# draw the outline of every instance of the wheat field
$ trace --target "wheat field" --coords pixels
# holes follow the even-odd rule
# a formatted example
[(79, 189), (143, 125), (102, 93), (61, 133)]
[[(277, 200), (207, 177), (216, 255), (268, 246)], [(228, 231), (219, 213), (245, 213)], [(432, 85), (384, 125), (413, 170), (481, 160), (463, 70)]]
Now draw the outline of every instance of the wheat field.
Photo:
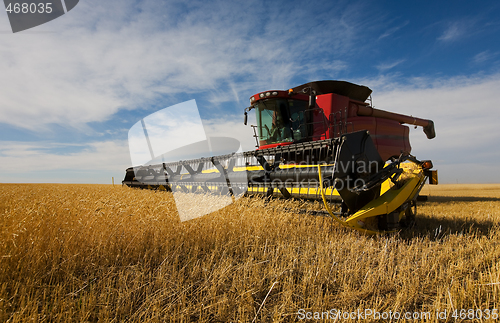
[(428, 201), (419, 203), (416, 227), (411, 230), (389, 235), (367, 236), (342, 227), (327, 218), (296, 214), (279, 208), (291, 203), (278, 200), (268, 202), (258, 198), (242, 198), (221, 210), (194, 220), (180, 222), (171, 193), (107, 185), (0, 184), (0, 322), (261, 322), (332, 321), (411, 321), (395, 314), (412, 313), (412, 322), (492, 321), (500, 306), (500, 185), (444, 185), (424, 187), (422, 194), (429, 195)]

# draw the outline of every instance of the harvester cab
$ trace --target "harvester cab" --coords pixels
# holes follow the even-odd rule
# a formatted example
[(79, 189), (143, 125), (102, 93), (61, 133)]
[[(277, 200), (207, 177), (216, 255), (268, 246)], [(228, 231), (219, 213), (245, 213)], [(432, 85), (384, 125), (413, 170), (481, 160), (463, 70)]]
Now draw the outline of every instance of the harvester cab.
[[(437, 171), (432, 171), (432, 162), (420, 161), (410, 154), (411, 150), (408, 125), (421, 126), (430, 140), (435, 136), (433, 121), (376, 109), (370, 106), (371, 91), (368, 87), (341, 81), (317, 81), (289, 89), (260, 92), (250, 97), (250, 105), (244, 112), (246, 126), (249, 111), (255, 111), (257, 125), (253, 126), (258, 149), (237, 155), (226, 155), (130, 168), (123, 183), (130, 186), (154, 188), (162, 187), (177, 192), (241, 195), (263, 195), (267, 197), (293, 198), (303, 200), (322, 200), (326, 211), (312, 213), (328, 216), (345, 226), (368, 233), (393, 232), (410, 225), (415, 218), (417, 197), (428, 177), (431, 184), (437, 184)], [(211, 165), (213, 169), (209, 170), (205, 165)]]
[(372, 91), (367, 87), (343, 81), (319, 81), (305, 84), (286, 91), (277, 90), (261, 92), (250, 97), (250, 107), (245, 109), (245, 126), (247, 122), (247, 112), (255, 108), (257, 125), (255, 136), (259, 149), (263, 149), (303, 142), (337, 138), (345, 134), (363, 130), (368, 130), (383, 160), (398, 156), (403, 152), (411, 153), (411, 147), (409, 141), (409, 127), (402, 124), (421, 126), (429, 139), (435, 138), (434, 124), (431, 120), (427, 120), (380, 110), (372, 108), (367, 101)]
[(263, 100), (255, 99), (255, 96), (252, 97), (254, 102), (247, 110), (255, 109), (257, 124), (257, 132), (256, 137), (258, 146), (264, 148), (269, 148), (303, 141), (308, 138), (307, 120), (306, 116), (307, 110), (307, 102), (296, 98), (292, 98), (284, 91), (271, 91), (258, 94), (263, 97), (267, 95), (267, 99)]

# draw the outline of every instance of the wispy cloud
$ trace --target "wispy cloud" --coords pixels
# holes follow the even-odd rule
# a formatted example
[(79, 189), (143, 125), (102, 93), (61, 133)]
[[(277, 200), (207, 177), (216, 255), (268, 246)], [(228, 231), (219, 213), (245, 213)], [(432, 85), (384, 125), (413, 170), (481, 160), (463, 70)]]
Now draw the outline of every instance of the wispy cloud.
[(473, 62), (477, 64), (485, 63), (486, 62), (494, 59), (500, 55), (500, 53), (498, 52), (493, 52), (489, 50), (485, 50), (487, 51), (483, 51), (477, 54), (473, 57)]
[(380, 40), (391, 36), (401, 29), (409, 24), (409, 22), (408, 20), (403, 23), (395, 27), (390, 28), (384, 31), (378, 38)]
[[(340, 56), (347, 52), (358, 37), (361, 26), (353, 17), (362, 13), (353, 6), (343, 6), (331, 14), (320, 13), (313, 18), (312, 13), (299, 8), (287, 10), (287, 15), (275, 6), (261, 6), (223, 1), (211, 2), (194, 1), (188, 5), (177, 2), (137, 2), (130, 0), (117, 1), (84, 1), (69, 14), (42, 27), (60, 31), (54, 34), (3, 36), (0, 54), (0, 86), (3, 90), (0, 100), (0, 122), (32, 130), (48, 129), (52, 123), (80, 129), (85, 124), (107, 120), (121, 109), (133, 109), (140, 108), (159, 95), (172, 95), (209, 92), (228, 88), (234, 97), (239, 95), (228, 85), (237, 82), (258, 84), (263, 88), (271, 87), (280, 88), (291, 83), (291, 79), (308, 71), (301, 67), (308, 57), (327, 48)], [(330, 68), (338, 69), (341, 64), (334, 58)]]
[(454, 23), (450, 23), (440, 36), (439, 35), (438, 40), (448, 42), (455, 41), (461, 38), (464, 34), (466, 30), (465, 26), (462, 24), (458, 22), (452, 22)]
[(488, 23), (484, 21), (484, 17), (480, 16), (473, 16), (465, 17), (458, 19), (445, 21), (435, 25), (443, 30), (436, 40), (446, 43), (450, 43), (458, 41), (467, 38), (485, 33), (489, 31)]
[(384, 72), (393, 68), (401, 64), (401, 63), (405, 62), (405, 59), (399, 59), (401, 60), (392, 61), (379, 64), (375, 66), (379, 71)]

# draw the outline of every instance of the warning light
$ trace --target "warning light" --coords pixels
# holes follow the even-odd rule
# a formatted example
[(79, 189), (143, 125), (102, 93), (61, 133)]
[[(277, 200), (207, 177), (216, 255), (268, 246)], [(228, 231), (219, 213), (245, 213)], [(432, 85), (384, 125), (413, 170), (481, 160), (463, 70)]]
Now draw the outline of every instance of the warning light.
[(432, 161), (428, 160), (427, 161), (423, 161), (421, 165), (423, 169), (429, 169), (433, 168), (433, 166)]

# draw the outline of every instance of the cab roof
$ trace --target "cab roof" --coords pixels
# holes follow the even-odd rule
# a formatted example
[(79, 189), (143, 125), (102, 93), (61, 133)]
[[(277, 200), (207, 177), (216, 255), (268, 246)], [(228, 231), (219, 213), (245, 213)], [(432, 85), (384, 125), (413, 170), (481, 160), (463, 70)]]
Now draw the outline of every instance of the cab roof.
[(344, 81), (328, 80), (319, 81), (311, 82), (292, 88), (293, 92), (298, 93), (305, 89), (310, 88), (316, 91), (316, 95), (332, 93), (348, 97), (353, 100), (364, 102), (369, 97), (373, 90), (365, 86), (359, 85)]

